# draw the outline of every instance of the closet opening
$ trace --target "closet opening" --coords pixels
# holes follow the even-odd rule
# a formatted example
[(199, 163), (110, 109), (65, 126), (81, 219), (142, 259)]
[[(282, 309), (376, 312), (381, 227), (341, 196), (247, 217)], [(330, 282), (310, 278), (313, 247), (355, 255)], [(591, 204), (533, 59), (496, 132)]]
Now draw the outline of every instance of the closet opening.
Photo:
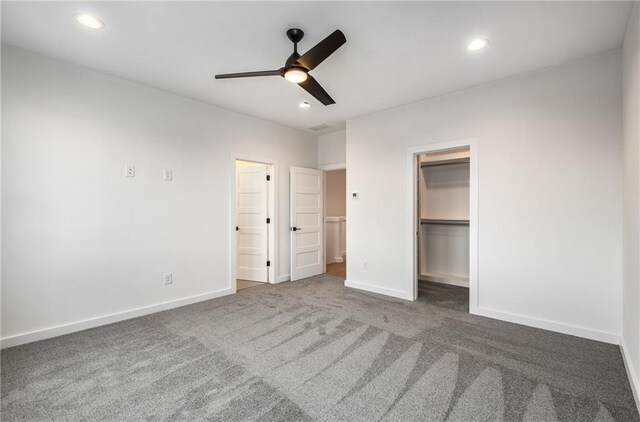
[(429, 151), (416, 154), (416, 190), (415, 194), (416, 224), (416, 295), (418, 300), (427, 300), (462, 309), (469, 310), (470, 250), (470, 177), (471, 151), (469, 146), (441, 150)]

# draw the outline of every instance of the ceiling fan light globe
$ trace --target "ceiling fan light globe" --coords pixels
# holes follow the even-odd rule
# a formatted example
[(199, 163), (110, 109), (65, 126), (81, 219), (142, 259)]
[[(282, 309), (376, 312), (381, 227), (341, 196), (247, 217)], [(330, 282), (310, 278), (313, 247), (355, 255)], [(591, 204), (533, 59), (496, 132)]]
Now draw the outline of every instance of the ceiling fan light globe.
[(304, 82), (307, 78), (307, 74), (304, 70), (297, 68), (289, 68), (285, 73), (284, 77), (290, 82), (295, 83), (299, 83)]

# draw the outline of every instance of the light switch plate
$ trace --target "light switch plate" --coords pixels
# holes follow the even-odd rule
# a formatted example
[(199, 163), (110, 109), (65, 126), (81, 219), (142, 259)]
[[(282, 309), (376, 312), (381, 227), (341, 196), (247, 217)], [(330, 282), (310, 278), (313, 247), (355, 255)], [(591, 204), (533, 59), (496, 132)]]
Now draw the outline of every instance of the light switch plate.
[(163, 180), (167, 181), (171, 181), (172, 179), (172, 170), (170, 169), (164, 169), (163, 174)]
[(165, 273), (164, 276), (164, 283), (165, 285), (172, 284), (172, 273)]

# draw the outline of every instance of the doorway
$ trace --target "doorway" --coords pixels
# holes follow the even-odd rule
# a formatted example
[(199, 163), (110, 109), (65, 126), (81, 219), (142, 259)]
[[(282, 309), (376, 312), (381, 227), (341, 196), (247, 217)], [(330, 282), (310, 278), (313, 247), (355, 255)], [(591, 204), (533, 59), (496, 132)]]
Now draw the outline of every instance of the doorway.
[(347, 222), (346, 213), (346, 169), (337, 169), (325, 171), (325, 257), (326, 273), (346, 280), (346, 226)]
[(462, 140), (431, 144), (410, 149), (408, 159), (411, 191), (410, 196), (412, 213), (411, 232), (414, 256), (413, 260), (414, 300), (439, 300), (448, 305), (466, 309), (476, 314), (478, 305), (477, 257), (477, 179), (477, 141), (474, 137)]
[(469, 195), (470, 152), (468, 147), (423, 153), (417, 156), (417, 205), (419, 218), (417, 219), (418, 299), (426, 298), (431, 301), (447, 302), (456, 309), (467, 310), (469, 299)]
[(243, 289), (274, 282), (275, 266), (271, 265), (275, 254), (275, 227), (274, 208), (275, 198), (272, 177), (274, 166), (268, 163), (242, 159), (235, 159), (234, 207), (235, 227), (235, 259), (234, 278), (236, 290)]

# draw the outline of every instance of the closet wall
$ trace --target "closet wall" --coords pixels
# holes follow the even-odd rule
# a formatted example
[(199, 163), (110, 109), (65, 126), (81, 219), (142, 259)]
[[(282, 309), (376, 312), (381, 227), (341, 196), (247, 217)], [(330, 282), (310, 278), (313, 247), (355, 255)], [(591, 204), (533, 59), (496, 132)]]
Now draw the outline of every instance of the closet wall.
[(418, 187), (418, 196), (420, 216), (419, 235), (419, 279), (469, 287), (469, 178), (470, 177), (469, 150), (464, 149), (424, 154), (419, 156)]

